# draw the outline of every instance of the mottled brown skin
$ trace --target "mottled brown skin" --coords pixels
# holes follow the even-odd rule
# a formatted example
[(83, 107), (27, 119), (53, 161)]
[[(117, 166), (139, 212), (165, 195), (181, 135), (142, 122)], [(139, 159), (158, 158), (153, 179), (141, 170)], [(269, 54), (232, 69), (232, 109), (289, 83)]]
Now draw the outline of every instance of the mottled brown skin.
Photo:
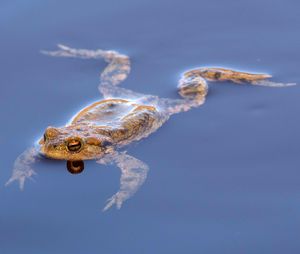
[(271, 78), (271, 75), (267, 74), (255, 74), (237, 71), (232, 70), (223, 68), (198, 68), (200, 69), (191, 70), (184, 74), (184, 76), (189, 77), (199, 76), (209, 81), (229, 81), (240, 84), (245, 83), (250, 83), (250, 84), (254, 82), (266, 79)]
[(48, 127), (45, 132), (44, 137), (38, 142), (41, 146), (40, 152), (46, 156), (55, 159), (76, 161), (81, 160), (86, 160), (98, 158), (110, 152), (116, 147), (120, 147), (137, 140), (143, 137), (159, 124), (161, 118), (159, 113), (154, 107), (145, 105), (140, 105), (130, 101), (122, 99), (109, 99), (100, 101), (88, 106), (82, 110), (75, 116), (70, 125), (60, 128)]

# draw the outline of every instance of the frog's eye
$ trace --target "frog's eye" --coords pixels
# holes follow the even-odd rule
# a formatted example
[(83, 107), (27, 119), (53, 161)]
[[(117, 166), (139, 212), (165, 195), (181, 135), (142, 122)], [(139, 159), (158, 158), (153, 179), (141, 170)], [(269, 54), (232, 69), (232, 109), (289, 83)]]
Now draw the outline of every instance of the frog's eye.
[(43, 136), (43, 141), (46, 142), (47, 141), (47, 137), (45, 133)]
[(82, 145), (81, 141), (77, 139), (73, 139), (67, 142), (67, 149), (71, 152), (77, 152), (81, 149)]
[(52, 127), (48, 127), (45, 132), (45, 134), (46, 138), (51, 139), (53, 139), (57, 137), (57, 136), (61, 134), (59, 130), (56, 128)]

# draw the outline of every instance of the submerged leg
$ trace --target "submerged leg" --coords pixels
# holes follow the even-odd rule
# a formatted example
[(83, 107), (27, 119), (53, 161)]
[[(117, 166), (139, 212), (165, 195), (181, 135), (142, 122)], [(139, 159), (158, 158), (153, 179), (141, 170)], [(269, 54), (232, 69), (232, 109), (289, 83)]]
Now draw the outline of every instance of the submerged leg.
[[(114, 91), (113, 87), (114, 87), (126, 79), (130, 71), (130, 60), (128, 56), (119, 53), (115, 51), (109, 50), (103, 50), (99, 49), (97, 50), (77, 49), (71, 48), (62, 44), (58, 44), (59, 50), (55, 51), (40, 51), (44, 54), (52, 56), (61, 57), (69, 57), (87, 59), (103, 59), (109, 64), (100, 75), (100, 81), (99, 90), (105, 98), (110, 97), (116, 97), (111, 95), (113, 95)], [(124, 92), (127, 93), (126, 88)], [(121, 91), (118, 92), (121, 93)]]
[(38, 154), (35, 148), (30, 148), (26, 150), (22, 153), (22, 154), (18, 156), (14, 163), (14, 165), (12, 175), (5, 185), (7, 186), (13, 182), (18, 180), (20, 189), (23, 190), (25, 181), (27, 178), (32, 180), (32, 176), (36, 174), (34, 170), (32, 168), (32, 164), (36, 162), (38, 158)]
[(200, 68), (185, 72), (179, 82), (178, 89), (179, 94), (184, 98), (177, 100), (165, 99), (161, 99), (160, 104), (166, 109), (167, 113), (172, 114), (177, 113), (188, 110), (194, 107), (198, 107), (204, 103), (208, 88), (206, 81), (213, 81), (217, 82), (222, 81), (230, 81), (239, 84), (248, 83), (254, 85), (266, 86), (271, 87), (285, 87), (289, 86), (296, 85), (295, 83), (278, 83), (267, 80), (267, 79), (271, 78), (271, 75), (265, 74), (256, 74), (236, 71), (228, 69), (220, 68)]
[(97, 161), (97, 163), (105, 165), (115, 163), (119, 167), (121, 171), (120, 184), (120, 188), (118, 192), (111, 197), (106, 205), (102, 211), (105, 211), (114, 205), (119, 209), (121, 208), (123, 202), (133, 195), (139, 188), (143, 183), (147, 177), (147, 173), (149, 169), (147, 165), (141, 161), (129, 155), (124, 152), (120, 153), (114, 152)]
[(236, 71), (231, 69), (219, 68), (210, 68), (202, 67), (204, 68), (200, 68), (193, 70), (189, 71), (183, 74), (185, 78), (186, 77), (190, 77), (199, 76), (209, 81), (229, 81), (240, 84), (247, 83), (255, 85), (257, 85), (275, 87), (284, 87), (288, 86), (295, 85), (295, 83), (278, 83), (267, 80), (268, 79), (272, 77), (271, 75), (267, 74), (259, 74), (251, 73)]

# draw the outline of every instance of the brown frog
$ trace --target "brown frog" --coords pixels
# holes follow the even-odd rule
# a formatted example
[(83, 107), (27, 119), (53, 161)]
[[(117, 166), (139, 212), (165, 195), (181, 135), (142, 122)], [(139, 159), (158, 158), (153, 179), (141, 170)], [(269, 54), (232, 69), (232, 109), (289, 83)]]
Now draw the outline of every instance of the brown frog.
[(103, 100), (98, 101), (82, 109), (65, 127), (48, 127), (36, 147), (28, 149), (17, 158), (15, 162), (12, 177), (8, 180), (7, 184), (17, 180), (23, 190), (25, 179), (30, 178), (36, 173), (32, 168), (33, 163), (40, 158), (39, 153), (51, 159), (63, 160), (67, 161), (67, 168), (72, 173), (80, 173), (84, 167), (83, 160), (95, 160), (100, 164), (114, 163), (121, 169), (120, 190), (110, 198), (104, 209), (105, 211), (115, 204), (118, 209), (126, 199), (133, 195), (146, 179), (148, 168), (146, 164), (124, 152), (119, 152), (120, 148), (146, 137), (157, 130), (172, 114), (187, 111), (194, 107), (198, 107), (204, 103), (208, 89), (206, 81), (229, 81), (239, 84), (247, 83), (255, 85), (282, 87), (293, 85), (273, 82), (266, 80), (272, 76), (265, 74), (256, 74), (241, 72), (223, 68), (199, 68), (185, 72), (179, 81), (179, 93), (182, 99), (170, 99), (160, 98), (156, 96), (141, 94), (116, 86), (126, 78), (130, 71), (130, 58), (115, 51), (75, 49), (63, 45), (58, 45), (59, 49), (55, 51), (41, 51), (46, 55), (62, 57), (72, 57), (88, 59), (104, 59), (108, 64), (100, 76), (99, 90), (103, 96)]

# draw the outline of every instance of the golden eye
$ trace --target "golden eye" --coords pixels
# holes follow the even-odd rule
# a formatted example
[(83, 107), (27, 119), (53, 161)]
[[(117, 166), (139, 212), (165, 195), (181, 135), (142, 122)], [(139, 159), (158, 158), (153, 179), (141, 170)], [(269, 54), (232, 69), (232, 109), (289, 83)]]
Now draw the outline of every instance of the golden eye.
[(81, 141), (79, 140), (73, 139), (75, 140), (72, 140), (68, 141), (67, 145), (67, 149), (71, 152), (77, 152), (81, 149), (82, 145)]
[(46, 142), (47, 138), (46, 134), (44, 134), (43, 137), (44, 142)]

